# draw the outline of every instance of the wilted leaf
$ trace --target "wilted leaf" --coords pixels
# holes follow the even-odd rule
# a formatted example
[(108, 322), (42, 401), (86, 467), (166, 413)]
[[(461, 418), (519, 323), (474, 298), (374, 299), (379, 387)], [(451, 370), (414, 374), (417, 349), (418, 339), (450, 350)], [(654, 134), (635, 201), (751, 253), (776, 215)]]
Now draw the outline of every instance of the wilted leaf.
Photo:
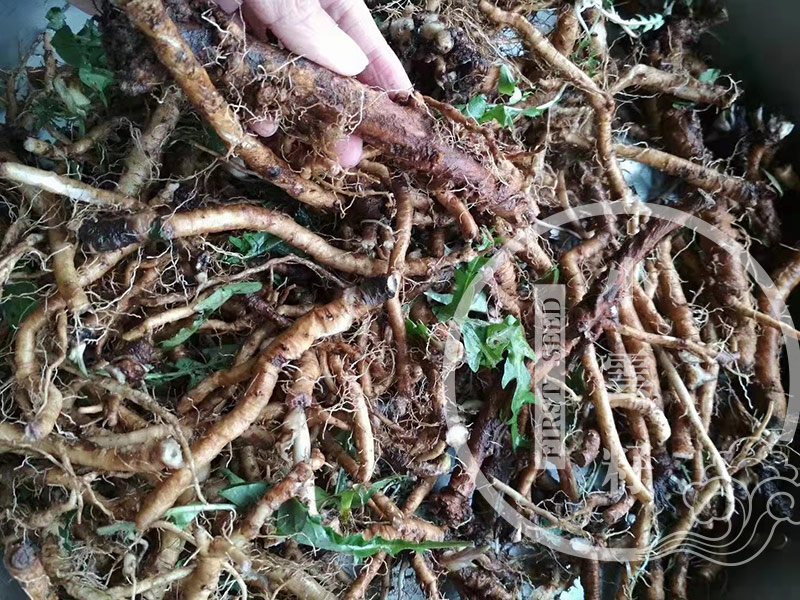
[(289, 537), (301, 544), (320, 550), (326, 550), (351, 555), (357, 558), (366, 558), (383, 550), (393, 556), (404, 550), (421, 551), (431, 549), (458, 548), (468, 547), (472, 543), (459, 541), (433, 542), (409, 542), (402, 540), (387, 540), (377, 537), (367, 540), (360, 534), (343, 536), (330, 527), (323, 525), (320, 517), (309, 516), (306, 506), (293, 498), (280, 508), (277, 518), (279, 535)]

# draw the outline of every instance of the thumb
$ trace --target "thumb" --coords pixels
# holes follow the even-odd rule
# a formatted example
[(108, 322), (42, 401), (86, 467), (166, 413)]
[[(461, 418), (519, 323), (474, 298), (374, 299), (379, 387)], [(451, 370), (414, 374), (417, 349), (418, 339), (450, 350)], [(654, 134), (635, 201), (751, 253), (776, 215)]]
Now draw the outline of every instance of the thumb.
[(259, 21), (259, 25), (268, 28), (289, 50), (333, 71), (346, 76), (353, 76), (362, 72), (367, 66), (369, 61), (366, 55), (359, 47), (336, 23), (322, 8), (318, 0), (245, 0), (250, 26), (254, 17)]

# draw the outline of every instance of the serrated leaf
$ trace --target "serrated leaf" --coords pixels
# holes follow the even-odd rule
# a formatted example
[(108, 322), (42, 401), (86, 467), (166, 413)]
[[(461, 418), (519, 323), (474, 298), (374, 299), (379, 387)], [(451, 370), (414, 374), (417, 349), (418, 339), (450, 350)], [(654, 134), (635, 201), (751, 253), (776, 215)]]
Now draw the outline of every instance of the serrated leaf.
[(181, 358), (168, 366), (169, 370), (162, 372), (151, 372), (145, 375), (145, 379), (149, 384), (157, 386), (166, 384), (181, 378), (188, 377), (188, 387), (192, 388), (208, 376), (212, 372), (227, 368), (231, 365), (239, 348), (238, 344), (228, 344), (217, 347), (205, 348), (201, 351), (204, 361), (201, 361), (186, 357)]
[(367, 540), (360, 534), (344, 536), (322, 523), (321, 518), (308, 515), (307, 507), (293, 498), (279, 509), (277, 519), (279, 535), (294, 539), (297, 543), (311, 547), (317, 550), (326, 550), (343, 554), (349, 554), (361, 560), (382, 551), (394, 556), (405, 550), (422, 551), (431, 549), (460, 548), (471, 546), (470, 542), (457, 541), (437, 542), (410, 542), (402, 540), (387, 540), (377, 537)]
[(250, 294), (258, 292), (263, 288), (261, 282), (237, 282), (220, 287), (204, 299), (196, 304), (194, 311), (204, 313), (210, 313), (220, 308), (226, 302), (235, 295)]
[[(458, 307), (465, 295), (470, 296), (470, 311), (486, 312), (485, 294), (482, 299), (479, 294), (475, 294), (475, 281), (478, 277), (482, 268), (490, 261), (488, 257), (482, 256), (456, 268), (453, 292), (446, 305), (442, 307), (436, 307), (433, 312), (440, 321), (448, 321), (454, 317)], [(434, 292), (426, 292), (427, 297), (438, 301), (437, 296), (444, 301), (445, 295), (438, 295)]]
[(190, 326), (181, 328), (174, 336), (160, 343), (161, 348), (165, 350), (171, 350), (179, 346), (187, 341), (195, 334), (208, 318), (207, 316), (202, 316), (202, 317), (195, 319)]
[(48, 22), (48, 27), (55, 31), (61, 29), (66, 23), (66, 19), (63, 8), (58, 7), (51, 7), (46, 14), (46, 18)]
[(512, 127), (514, 122), (514, 117), (518, 115), (520, 111), (504, 105), (495, 105), (486, 110), (483, 116), (477, 121), (482, 124), (492, 121), (495, 121), (503, 127)]

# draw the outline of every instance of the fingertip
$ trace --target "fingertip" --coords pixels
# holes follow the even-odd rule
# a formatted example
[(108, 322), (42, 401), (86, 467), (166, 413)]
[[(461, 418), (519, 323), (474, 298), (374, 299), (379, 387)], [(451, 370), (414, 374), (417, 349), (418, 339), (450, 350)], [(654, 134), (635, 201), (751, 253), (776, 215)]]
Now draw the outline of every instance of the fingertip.
[(281, 19), (270, 24), (269, 28), (289, 50), (341, 75), (348, 76), (355, 76), (363, 72), (369, 64), (368, 57), (355, 41), (336, 24), (330, 16), (319, 8), (306, 16), (304, 20), (288, 18)]
[(214, 0), (215, 3), (225, 12), (229, 14), (234, 12), (238, 10), (242, 4), (241, 0)]
[(359, 136), (351, 135), (337, 141), (334, 145), (334, 152), (336, 153), (338, 162), (340, 166), (346, 169), (350, 169), (356, 166), (360, 162), (363, 150), (363, 141)]
[(364, 71), (359, 75), (358, 79), (364, 83), (390, 92), (401, 91), (409, 92), (413, 90), (413, 86), (411, 81), (399, 60), (392, 55), (388, 58), (384, 56), (374, 59)]
[(254, 121), (249, 124), (249, 128), (258, 135), (264, 137), (270, 137), (276, 133), (278, 128), (275, 121), (267, 119)]

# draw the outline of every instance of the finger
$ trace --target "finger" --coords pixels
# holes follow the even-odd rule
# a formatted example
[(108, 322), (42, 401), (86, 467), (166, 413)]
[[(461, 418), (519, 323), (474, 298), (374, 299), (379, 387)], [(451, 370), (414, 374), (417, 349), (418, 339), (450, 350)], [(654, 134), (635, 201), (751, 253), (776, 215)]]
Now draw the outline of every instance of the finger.
[(368, 64), (368, 58), (355, 42), (348, 36), (322, 8), (317, 0), (245, 0), (249, 12), (256, 16), (262, 25), (266, 25), (290, 51), (303, 56), (329, 69), (346, 76), (354, 76), (364, 71)]
[(253, 121), (248, 124), (249, 129), (259, 136), (266, 137), (270, 137), (276, 133), (278, 128), (277, 123), (273, 120), (267, 118)]
[(241, 4), (241, 0), (214, 0), (217, 5), (223, 10), (227, 13), (231, 13), (239, 9)]
[(345, 32), (357, 43), (369, 59), (369, 65), (358, 78), (365, 83), (391, 91), (400, 90), (409, 90), (413, 87), (400, 61), (380, 32), (363, 0), (321, 0), (322, 6), (338, 25)]
[(337, 155), (338, 163), (344, 168), (349, 169), (355, 167), (360, 161), (363, 148), (363, 141), (359, 136), (352, 135), (341, 139), (334, 144), (334, 151)]

